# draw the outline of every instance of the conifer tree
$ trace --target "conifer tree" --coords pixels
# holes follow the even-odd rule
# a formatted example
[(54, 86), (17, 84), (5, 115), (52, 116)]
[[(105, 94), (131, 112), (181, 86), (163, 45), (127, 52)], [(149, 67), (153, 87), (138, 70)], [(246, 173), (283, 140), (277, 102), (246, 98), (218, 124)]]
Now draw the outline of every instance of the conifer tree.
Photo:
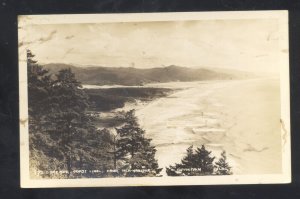
[(51, 135), (51, 138), (57, 141), (59, 150), (63, 153), (63, 160), (65, 163), (65, 169), (67, 169), (69, 174), (70, 174), (75, 164), (76, 160), (81, 159), (85, 150), (79, 150), (86, 146), (86, 143), (82, 143), (85, 139), (82, 138), (90, 132), (95, 130), (91, 124), (91, 119), (87, 116), (86, 111), (88, 107), (88, 99), (86, 94), (81, 88), (81, 84), (75, 79), (75, 75), (72, 73), (71, 69), (64, 69), (59, 71), (53, 83), (53, 89), (51, 94), (52, 110), (48, 113), (47, 117), (48, 121), (47, 123), (48, 131)]
[(224, 150), (221, 154), (221, 158), (215, 163), (216, 165), (216, 170), (217, 168), (216, 174), (219, 175), (230, 175), (232, 174), (231, 169), (231, 168), (228, 163), (227, 160), (226, 153)]
[[(108, 130), (104, 129), (100, 130), (95, 129), (85, 134), (81, 134), (79, 143), (76, 145), (75, 143), (74, 153), (75, 157), (76, 157), (72, 166), (76, 169), (81, 169), (90, 171), (93, 170), (99, 170), (105, 171), (109, 169), (113, 169), (113, 163), (112, 165), (113, 157), (110, 152), (113, 146), (112, 143), (112, 136)], [(94, 173), (85, 175), (85, 176), (94, 177), (105, 177), (106, 173)]]
[(183, 157), (180, 164), (175, 164), (175, 166), (171, 166), (168, 168), (166, 168), (166, 171), (168, 175), (173, 176), (178, 176), (182, 175), (191, 176), (196, 175), (197, 171), (195, 170), (197, 166), (195, 164), (195, 156), (193, 148), (193, 145), (191, 145), (186, 151), (186, 156)]
[(151, 172), (145, 172), (136, 174), (132, 173), (126, 175), (133, 176), (137, 176), (154, 175), (158, 174), (161, 170), (158, 166), (157, 161), (155, 158), (156, 148), (150, 145), (151, 139), (145, 138), (145, 131), (139, 127), (136, 116), (134, 114), (134, 109), (125, 114), (125, 124), (120, 128), (116, 128), (118, 138), (116, 143), (117, 147), (117, 158), (124, 160), (125, 164), (124, 166), (132, 170), (137, 169), (149, 169)]
[[(34, 168), (34, 170), (51, 171), (67, 170), (69, 175), (71, 174), (73, 169), (108, 169), (112, 168), (111, 159), (112, 161), (112, 155), (108, 153), (109, 149), (113, 146), (111, 134), (106, 130), (97, 130), (93, 124), (94, 116), (86, 113), (89, 106), (88, 98), (81, 86), (70, 69), (66, 69), (59, 71), (56, 77), (51, 77), (47, 71), (34, 60), (34, 55), (29, 51), (27, 51), (28, 79), (28, 86), (29, 102), (28, 106), (29, 112), (29, 124), (30, 168)], [(54, 177), (47, 174), (42, 177)]]
[(187, 168), (191, 168), (195, 167), (195, 162), (194, 164), (195, 157), (193, 147), (193, 145), (191, 145), (187, 150), (186, 149), (187, 153), (185, 157), (183, 158), (181, 162), (182, 162), (183, 167)]
[(166, 167), (166, 172), (168, 176), (181, 176), (183, 175), (181, 171), (177, 169), (180, 168), (180, 164), (175, 163), (175, 164), (174, 166), (170, 165), (169, 167)]
[(197, 148), (195, 152), (195, 165), (201, 169), (201, 174), (204, 175), (208, 175), (213, 174), (214, 168), (213, 162), (215, 158), (216, 157), (211, 157), (211, 151), (206, 150), (206, 149), (204, 145), (202, 145), (201, 148)]
[[(177, 163), (173, 166), (170, 166), (166, 168), (167, 175), (172, 176), (189, 176), (210, 175), (215, 175), (214, 170), (215, 166), (214, 165), (214, 161), (215, 157), (211, 155), (211, 151), (206, 150), (205, 146), (203, 144), (200, 148), (195, 149), (197, 150), (193, 150), (193, 146), (190, 146), (187, 150), (186, 154), (181, 161), (181, 163)], [(228, 167), (228, 164), (224, 164), (224, 160), (226, 163), (226, 158), (225, 153), (224, 153), (221, 160), (219, 160), (218, 165), (222, 171), (222, 168), (230, 169), (230, 167)], [(220, 171), (219, 175), (226, 175)], [(227, 170), (228, 172), (231, 170)]]
[(48, 70), (46, 70), (34, 60), (35, 55), (33, 55), (31, 51), (27, 49), (27, 66), (28, 88), (28, 92), (29, 96), (28, 101), (28, 107), (29, 117), (30, 115), (29, 121), (32, 126), (30, 127), (39, 127), (39, 125), (34, 125), (34, 123), (36, 123), (40, 121), (47, 112), (49, 108), (49, 94), (51, 91), (51, 77), (48, 73)]
[(38, 63), (34, 58), (35, 57), (30, 50), (27, 50), (27, 64), (28, 96), (28, 104), (29, 126), (29, 139), (30, 155), (29, 153), (31, 175), (39, 170), (45, 171), (54, 170), (59, 161), (54, 157), (50, 155), (58, 151), (51, 149), (55, 142), (45, 133), (45, 129), (43, 123), (45, 120), (45, 116), (48, 112), (50, 108), (49, 98), (51, 90), (51, 85), (52, 81), (50, 76), (47, 71), (41, 66)]

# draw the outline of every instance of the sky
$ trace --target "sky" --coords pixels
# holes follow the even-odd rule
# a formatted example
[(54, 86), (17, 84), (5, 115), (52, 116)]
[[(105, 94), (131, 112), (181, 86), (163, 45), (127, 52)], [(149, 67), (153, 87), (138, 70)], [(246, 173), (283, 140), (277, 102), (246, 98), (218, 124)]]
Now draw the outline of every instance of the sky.
[(19, 43), (20, 47), (25, 46), (31, 50), (36, 56), (36, 60), (41, 63), (62, 63), (73, 64), (84, 67), (88, 65), (92, 65), (112, 67), (128, 67), (145, 68), (162, 67), (171, 65), (175, 65), (195, 68), (202, 67), (210, 67), (234, 69), (238, 70), (258, 72), (269, 72), (273, 73), (279, 70), (279, 63), (278, 59), (280, 51), (278, 44), (279, 37), (278, 26), (278, 21), (274, 19), (248, 19), (234, 20), (213, 20), (145, 22), (106, 23), (90, 24), (60, 24), (32, 25), (26, 27), (26, 34), (24, 38), (20, 38)]

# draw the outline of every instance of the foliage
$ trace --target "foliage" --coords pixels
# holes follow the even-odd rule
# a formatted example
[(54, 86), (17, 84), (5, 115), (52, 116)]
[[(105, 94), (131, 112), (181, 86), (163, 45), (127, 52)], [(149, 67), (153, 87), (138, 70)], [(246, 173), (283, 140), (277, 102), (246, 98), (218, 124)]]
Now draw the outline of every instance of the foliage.
[(230, 175), (232, 174), (231, 169), (231, 168), (228, 163), (227, 160), (226, 153), (224, 150), (221, 154), (221, 158), (215, 163), (216, 165), (217, 170), (216, 173), (218, 175)]
[(208, 175), (212, 174), (214, 169), (213, 162), (215, 158), (216, 157), (211, 157), (211, 151), (206, 150), (204, 145), (202, 145), (201, 148), (197, 148), (196, 151), (194, 162), (194, 164), (199, 166), (201, 170), (201, 174)]
[[(93, 125), (93, 116), (87, 114), (87, 109), (89, 105), (88, 97), (70, 69), (60, 70), (55, 77), (50, 76), (47, 71), (34, 60), (34, 56), (29, 50), (27, 62), (28, 68), (29, 117), (30, 145), (30, 161), (32, 173), (37, 173), (37, 171), (58, 171), (67, 170), (67, 177), (76, 177), (72, 171), (99, 168), (111, 168), (107, 163), (106, 159), (111, 159), (107, 152), (111, 137), (109, 132), (97, 130)], [(54, 177), (47, 172), (42, 172), (42, 177)]]
[[(81, 84), (76, 78), (71, 69), (63, 69), (52, 75), (35, 61), (32, 53), (28, 50), (27, 55), (28, 77), (28, 89), (29, 101), (28, 105), (29, 117), (30, 172), (32, 177), (53, 178), (103, 177), (126, 176), (156, 176), (161, 170), (158, 166), (155, 156), (156, 148), (150, 145), (151, 139), (145, 138), (145, 131), (140, 128), (133, 111), (127, 112), (121, 122), (123, 123), (120, 128), (116, 128), (116, 135), (107, 129), (98, 129), (94, 126), (97, 115), (90, 112), (91, 108), (90, 100)], [(146, 170), (146, 172), (135, 172), (135, 170)], [(108, 171), (118, 169), (117, 173), (110, 172)], [(94, 173), (89, 171), (101, 171)], [(122, 171), (125, 169), (130, 169), (127, 171)]]
[[(50, 138), (48, 134), (44, 134), (44, 130), (43, 121), (45, 120), (45, 116), (50, 108), (49, 102), (49, 98), (51, 90), (51, 77), (47, 75), (48, 71), (38, 64), (34, 59), (34, 55), (29, 51), (27, 51), (27, 59), (28, 93), (30, 97), (28, 99), (29, 126), (29, 128), (30, 163), (31, 173), (37, 173), (38, 170), (49, 170), (53, 169), (53, 162), (57, 162), (61, 154), (56, 150), (52, 150), (52, 146), (56, 143)], [(52, 156), (56, 153), (55, 157)]]
[(150, 171), (135, 174), (130, 172), (126, 174), (129, 176), (134, 176), (157, 175), (162, 169), (158, 165), (157, 161), (155, 158), (156, 148), (150, 145), (151, 139), (145, 138), (145, 131), (140, 128), (137, 122), (137, 118), (134, 114), (134, 110), (130, 110), (132, 111), (127, 112), (125, 116), (125, 124), (120, 128), (116, 128), (118, 139), (116, 143), (117, 148), (116, 153), (117, 158), (125, 161), (125, 165), (132, 170), (139, 170), (143, 169), (144, 171), (148, 170)]
[(56, 76), (56, 80), (53, 81), (52, 88), (52, 92), (50, 97), (51, 101), (51, 109), (47, 115), (47, 120), (44, 124), (47, 128), (47, 133), (49, 133), (52, 139), (58, 143), (58, 148), (64, 155), (65, 166), (69, 173), (71, 173), (74, 162), (76, 162), (76, 159), (81, 159), (85, 150), (83, 150), (82, 142), (89, 132), (95, 130), (91, 125), (89, 117), (85, 113), (85, 111), (88, 106), (88, 101), (87, 97), (80, 87), (81, 87), (80, 83), (76, 80), (74, 75), (70, 69), (60, 70)]
[(179, 164), (177, 162), (173, 167), (172, 165), (166, 168), (167, 175), (170, 176), (190, 176), (213, 175), (230, 175), (233, 173), (229, 170), (232, 169), (226, 161), (226, 155), (225, 151), (222, 152), (221, 157), (218, 162), (214, 163), (215, 156), (211, 156), (211, 151), (206, 150), (205, 146), (203, 145), (202, 144), (201, 148), (197, 148), (195, 151), (191, 145), (187, 150), (186, 154), (183, 158)]

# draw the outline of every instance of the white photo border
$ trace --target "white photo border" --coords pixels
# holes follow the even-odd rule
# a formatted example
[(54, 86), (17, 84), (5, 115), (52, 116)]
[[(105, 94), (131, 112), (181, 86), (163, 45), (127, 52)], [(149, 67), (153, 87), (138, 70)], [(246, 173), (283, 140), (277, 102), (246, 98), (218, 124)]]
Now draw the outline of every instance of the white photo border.
[(282, 174), (248, 175), (210, 176), (166, 177), (104, 178), (74, 179), (30, 179), (29, 170), (29, 146), (28, 123), (28, 102), (27, 77), (26, 50), (19, 48), (19, 86), (20, 126), (20, 156), (21, 188), (28, 188), (65, 187), (103, 187), (126, 186), (160, 186), (183, 185), (214, 185), (237, 184), (266, 184), (291, 183), (291, 155), (290, 132), (290, 98), (289, 75), (288, 30), (288, 11), (281, 10), (279, 11), (260, 11), (204, 12), (147, 13), (117, 14), (79, 14), (57, 15), (24, 15), (18, 16), (19, 42), (21, 38), (26, 37), (26, 32), (23, 27), (35, 24), (61, 24), (84, 23), (100, 23), (123, 22), (167, 21), (203, 20), (230, 19), (278, 19), (279, 29), (279, 47), (282, 52), (279, 59), (281, 63), (280, 74), (281, 125), (282, 141)]

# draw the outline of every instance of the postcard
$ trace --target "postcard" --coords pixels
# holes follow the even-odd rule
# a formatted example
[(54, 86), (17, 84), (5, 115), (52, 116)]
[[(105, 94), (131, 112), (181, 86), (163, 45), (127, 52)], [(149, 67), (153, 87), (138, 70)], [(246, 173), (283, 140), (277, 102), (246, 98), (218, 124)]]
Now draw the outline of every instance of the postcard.
[(134, 13), (130, 14), (82, 14), (60, 15), (23, 15), (18, 17), (20, 117), (20, 150), (21, 188), (55, 187), (154, 186), (187, 185), (255, 184), (286, 183), (291, 182), (290, 115), (288, 21), (288, 11), (237, 11), (231, 12)]

